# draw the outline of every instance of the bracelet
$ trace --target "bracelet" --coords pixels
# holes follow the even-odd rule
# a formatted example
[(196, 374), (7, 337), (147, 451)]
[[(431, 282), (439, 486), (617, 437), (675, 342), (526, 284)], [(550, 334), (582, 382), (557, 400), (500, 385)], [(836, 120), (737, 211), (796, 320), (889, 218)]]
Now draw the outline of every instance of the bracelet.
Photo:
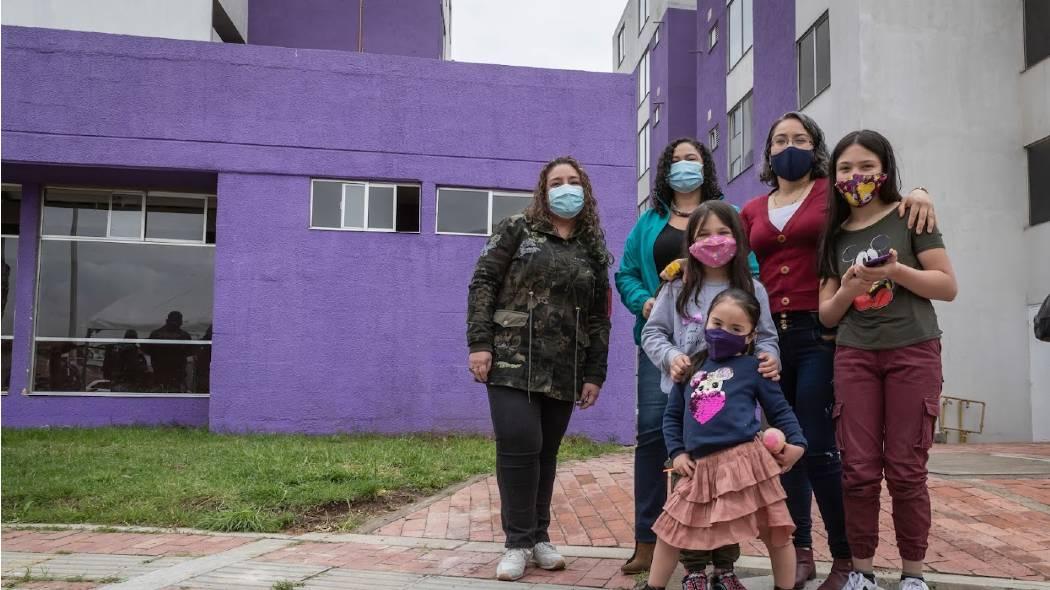
[(913, 192), (917, 190), (920, 190), (924, 192), (929, 195), (930, 194), (926, 187), (920, 185), (913, 188), (912, 191)]

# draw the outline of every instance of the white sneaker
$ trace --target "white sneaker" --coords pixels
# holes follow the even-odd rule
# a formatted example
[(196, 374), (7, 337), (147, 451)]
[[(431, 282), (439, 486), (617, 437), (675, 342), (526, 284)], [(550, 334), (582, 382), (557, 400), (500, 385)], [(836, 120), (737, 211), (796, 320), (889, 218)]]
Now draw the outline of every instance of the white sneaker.
[(566, 562), (563, 556), (559, 554), (554, 546), (548, 542), (542, 542), (534, 545), (532, 556), (532, 562), (542, 569), (547, 570), (560, 570), (566, 568)]
[(930, 590), (924, 580), (922, 580), (915, 578), (906, 578), (900, 582), (899, 590)]
[(506, 550), (497, 567), (497, 579), (503, 581), (515, 581), (523, 577), (527, 562), (532, 558), (532, 551), (528, 549), (520, 548)]
[(855, 571), (850, 573), (846, 584), (843, 588), (843, 590), (880, 590), (876, 583), (868, 579), (861, 573)]

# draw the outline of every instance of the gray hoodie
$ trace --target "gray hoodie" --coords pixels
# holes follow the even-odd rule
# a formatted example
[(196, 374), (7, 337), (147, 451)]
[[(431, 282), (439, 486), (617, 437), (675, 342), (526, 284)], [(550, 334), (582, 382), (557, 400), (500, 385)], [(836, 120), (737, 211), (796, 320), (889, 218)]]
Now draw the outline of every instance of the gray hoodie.
[[(704, 333), (707, 312), (714, 297), (729, 287), (729, 283), (705, 281), (701, 287), (698, 300), (690, 300), (687, 307), (689, 318), (682, 319), (676, 309), (676, 300), (683, 286), (682, 280), (676, 280), (662, 287), (641, 334), (641, 346), (651, 360), (661, 371), (661, 389), (668, 394), (674, 385), (670, 375), (670, 367), (673, 359), (682, 354), (690, 356), (706, 348)], [(770, 313), (767, 293), (761, 282), (754, 280), (755, 294), (760, 304), (760, 316), (757, 331), (756, 353), (768, 352), (779, 360), (778, 336)]]

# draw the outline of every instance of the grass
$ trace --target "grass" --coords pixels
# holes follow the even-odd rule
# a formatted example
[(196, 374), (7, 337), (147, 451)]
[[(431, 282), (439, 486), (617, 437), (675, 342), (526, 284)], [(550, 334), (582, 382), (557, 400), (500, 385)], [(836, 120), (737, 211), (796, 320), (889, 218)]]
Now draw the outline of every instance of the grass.
[[(219, 531), (275, 532), (285, 530), (351, 530), (369, 518), (479, 474), (492, 473), (495, 461), (494, 444), (489, 438), (460, 435), (375, 436), (223, 435), (196, 429), (123, 427), (119, 428), (2, 430), (2, 518), (4, 523), (81, 523), (200, 528)], [(623, 448), (617, 445), (569, 437), (562, 444), (560, 460), (588, 458)]]

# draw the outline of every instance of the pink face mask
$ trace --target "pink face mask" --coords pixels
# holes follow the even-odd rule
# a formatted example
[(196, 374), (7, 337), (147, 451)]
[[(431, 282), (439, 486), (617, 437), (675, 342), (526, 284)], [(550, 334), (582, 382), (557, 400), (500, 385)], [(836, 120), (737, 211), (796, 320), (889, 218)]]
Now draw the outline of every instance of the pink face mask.
[(715, 235), (698, 240), (689, 247), (689, 252), (693, 257), (706, 266), (716, 268), (724, 266), (735, 256), (737, 249), (737, 242), (731, 235)]

